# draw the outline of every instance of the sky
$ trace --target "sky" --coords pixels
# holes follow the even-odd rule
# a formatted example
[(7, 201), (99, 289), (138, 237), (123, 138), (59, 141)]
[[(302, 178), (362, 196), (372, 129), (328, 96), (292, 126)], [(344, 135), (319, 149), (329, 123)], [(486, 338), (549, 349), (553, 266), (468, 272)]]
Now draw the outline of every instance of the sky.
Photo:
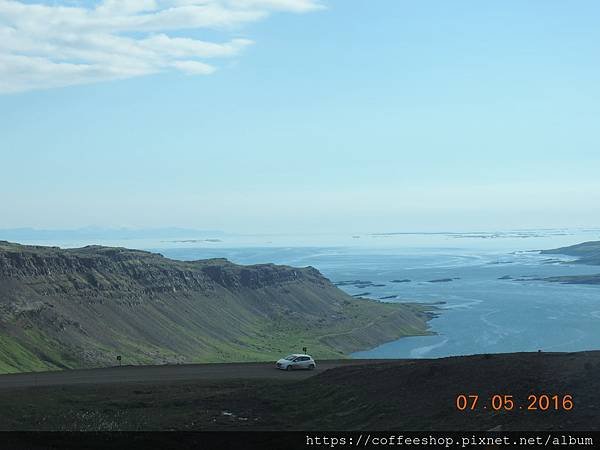
[(600, 3), (594, 1), (529, 0), (478, 1), (330, 0), (166, 0), (28, 1), (0, 0), (0, 228), (154, 227), (171, 226), (241, 233), (446, 231), (600, 226), (600, 82)]

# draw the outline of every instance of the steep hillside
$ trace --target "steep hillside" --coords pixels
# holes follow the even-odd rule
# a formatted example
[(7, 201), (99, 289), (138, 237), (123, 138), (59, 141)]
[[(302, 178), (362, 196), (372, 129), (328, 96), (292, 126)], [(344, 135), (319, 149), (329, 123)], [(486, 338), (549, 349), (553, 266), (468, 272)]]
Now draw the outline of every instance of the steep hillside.
[(1, 241), (0, 246), (0, 372), (6, 372), (114, 365), (119, 354), (124, 364), (266, 360), (306, 347), (318, 357), (331, 357), (371, 346), (406, 335), (425, 334), (431, 313), (421, 306), (392, 304), (352, 298), (334, 286), (314, 268), (298, 268), (270, 265), (239, 266), (222, 259), (186, 262), (167, 259), (158, 254), (126, 249), (91, 246), (78, 249), (26, 246)]

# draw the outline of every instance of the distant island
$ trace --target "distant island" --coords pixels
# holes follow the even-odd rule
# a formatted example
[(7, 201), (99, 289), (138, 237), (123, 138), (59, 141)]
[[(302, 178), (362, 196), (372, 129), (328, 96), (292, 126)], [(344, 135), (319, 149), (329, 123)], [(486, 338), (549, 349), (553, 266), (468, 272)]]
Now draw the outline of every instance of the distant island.
[(432, 306), (390, 303), (354, 298), (336, 287), (314, 267), (298, 268), (268, 264), (240, 266), (223, 259), (191, 261), (170, 260), (159, 254), (123, 248), (92, 246), (74, 249), (21, 245), (0, 240), (0, 373), (133, 364), (155, 364), (201, 362), (267, 361), (306, 347), (316, 358), (340, 358), (352, 352), (373, 347), (404, 336), (429, 334), (427, 323), (434, 315)]
[(151, 239), (187, 239), (199, 237), (217, 237), (226, 235), (223, 231), (215, 230), (203, 230), (173, 227), (153, 228), (112, 228), (91, 226), (87, 227), (74, 229), (44, 229), (24, 228), (0, 229), (0, 236), (5, 240), (21, 242), (28, 241), (70, 241), (93, 242), (112, 240)]
[(224, 242), (220, 239), (214, 238), (209, 238), (207, 239), (195, 239), (175, 240), (163, 241), (161, 242), (180, 243), (201, 243), (205, 242), (212, 243), (219, 243)]
[[(548, 250), (544, 250), (539, 253), (553, 255), (559, 254), (576, 257), (578, 258), (573, 263), (591, 265), (600, 265), (600, 241), (591, 241), (571, 246)], [(545, 278), (542, 280), (552, 282), (556, 282), (568, 284), (587, 284), (600, 285), (600, 272), (599, 274), (585, 275), (558, 276)]]
[(591, 241), (571, 246), (548, 250), (542, 250), (540, 254), (546, 254), (553, 255), (560, 254), (569, 256), (573, 256), (578, 258), (575, 262), (580, 264), (595, 265), (600, 265), (600, 241)]
[(584, 275), (564, 276), (548, 277), (542, 280), (550, 282), (555, 282), (567, 284), (585, 284), (600, 285), (600, 273), (595, 275)]
[(448, 283), (456, 280), (460, 280), (460, 278), (459, 277), (456, 277), (452, 278), (445, 278), (429, 280), (428, 282), (431, 283)]

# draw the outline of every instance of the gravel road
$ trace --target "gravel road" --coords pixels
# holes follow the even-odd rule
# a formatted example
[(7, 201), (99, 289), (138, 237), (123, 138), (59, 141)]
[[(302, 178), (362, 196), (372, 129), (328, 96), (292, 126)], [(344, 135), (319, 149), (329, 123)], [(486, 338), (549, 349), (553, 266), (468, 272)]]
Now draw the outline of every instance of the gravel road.
[(307, 370), (287, 372), (276, 369), (274, 363), (228, 363), (177, 365), (147, 366), (128, 366), (92, 369), (85, 369), (0, 375), (0, 389), (28, 387), (85, 384), (166, 382), (186, 380), (220, 380), (243, 379), (304, 379), (315, 375), (332, 368), (349, 365), (371, 364), (383, 361), (377, 360), (327, 360), (317, 362), (317, 368), (311, 371)]

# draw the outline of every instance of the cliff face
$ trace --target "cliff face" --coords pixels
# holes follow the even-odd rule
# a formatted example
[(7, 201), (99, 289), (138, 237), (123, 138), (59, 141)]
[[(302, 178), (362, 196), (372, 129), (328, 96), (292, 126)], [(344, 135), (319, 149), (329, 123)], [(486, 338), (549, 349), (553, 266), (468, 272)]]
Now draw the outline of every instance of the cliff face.
[[(82, 281), (95, 289), (105, 290), (131, 288), (137, 284), (141, 286), (151, 286), (159, 291), (178, 289), (205, 289), (217, 285), (230, 289), (245, 288), (255, 289), (293, 281), (309, 280), (323, 285), (327, 280), (314, 268), (299, 269), (269, 264), (244, 267), (233, 264), (224, 259), (216, 259), (186, 262), (166, 259), (159, 254), (121, 248), (90, 246), (79, 249), (62, 249), (54, 247), (23, 246), (0, 241), (0, 277), (26, 281), (41, 278), (44, 282), (76, 280), (80, 276)], [(124, 279), (128, 281), (127, 286), (120, 284)]]
[(108, 365), (115, 364), (117, 354), (128, 364), (179, 362), (266, 360), (308, 346), (317, 357), (339, 356), (341, 352), (361, 349), (408, 334), (424, 333), (429, 314), (415, 305), (395, 305), (354, 299), (336, 288), (314, 268), (295, 268), (270, 264), (247, 266), (240, 266), (223, 259), (184, 262), (167, 259), (158, 254), (128, 249), (91, 246), (78, 249), (25, 246), (0, 241), (0, 372)]

